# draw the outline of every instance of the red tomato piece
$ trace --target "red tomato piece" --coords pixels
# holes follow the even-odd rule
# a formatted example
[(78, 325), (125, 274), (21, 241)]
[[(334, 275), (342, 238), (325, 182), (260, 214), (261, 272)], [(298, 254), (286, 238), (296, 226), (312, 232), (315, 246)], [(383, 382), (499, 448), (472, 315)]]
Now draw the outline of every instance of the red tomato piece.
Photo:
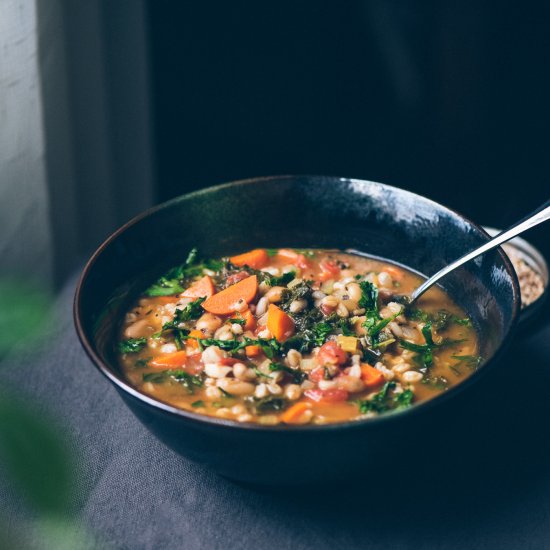
[(337, 343), (333, 341), (329, 341), (322, 345), (317, 356), (317, 358), (321, 365), (327, 364), (336, 364), (341, 365), (345, 363), (347, 359), (347, 355), (346, 354)]
[(334, 261), (330, 260), (322, 260), (319, 265), (321, 272), (319, 279), (322, 281), (326, 281), (332, 279), (337, 279), (340, 274), (340, 269)]
[(237, 363), (240, 362), (238, 359), (227, 357), (229, 358), (224, 358), (219, 361), (220, 364), (226, 366), (232, 366)]
[(325, 378), (325, 373), (324, 368), (320, 367), (316, 367), (318, 368), (313, 369), (310, 374), (309, 377), (310, 380), (317, 383)]
[(226, 282), (227, 286), (230, 286), (239, 282), (249, 277), (250, 275), (251, 274), (245, 271), (241, 271), (227, 277)]

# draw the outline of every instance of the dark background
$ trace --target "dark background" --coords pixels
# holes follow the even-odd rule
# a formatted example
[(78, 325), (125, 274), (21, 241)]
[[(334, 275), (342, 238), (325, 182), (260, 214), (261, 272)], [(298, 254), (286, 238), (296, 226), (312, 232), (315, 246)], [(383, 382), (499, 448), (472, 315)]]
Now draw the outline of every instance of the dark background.
[[(157, 0), (148, 2), (148, 19), (156, 159), (157, 199), (161, 201), (193, 189), (252, 176), (288, 173), (326, 174), (380, 181), (421, 193), (458, 210), (479, 223), (505, 228), (549, 197), (549, 155), (548, 64), (550, 40), (548, 4), (456, 2), (378, 0), (367, 2), (176, 2)], [(533, 242), (550, 252), (541, 228), (529, 234)]]

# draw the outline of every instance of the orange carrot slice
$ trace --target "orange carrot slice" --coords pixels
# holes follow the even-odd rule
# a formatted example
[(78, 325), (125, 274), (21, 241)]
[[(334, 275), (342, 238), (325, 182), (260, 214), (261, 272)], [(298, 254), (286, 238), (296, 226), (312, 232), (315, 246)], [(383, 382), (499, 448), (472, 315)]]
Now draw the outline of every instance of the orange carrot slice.
[(167, 368), (180, 367), (186, 364), (187, 356), (186, 352), (182, 350), (172, 353), (158, 356), (148, 364), (151, 366), (157, 368)]
[(245, 347), (245, 352), (248, 358), (249, 357), (255, 357), (259, 356), (262, 352), (262, 348), (258, 345), (250, 345)]
[(225, 315), (231, 314), (239, 308), (243, 302), (249, 303), (254, 299), (258, 287), (257, 276), (253, 275), (209, 297), (202, 305), (205, 310), (211, 313)]
[(361, 378), (367, 388), (375, 387), (381, 384), (384, 380), (383, 375), (375, 368), (367, 364), (361, 364)]
[(256, 249), (240, 255), (230, 257), (231, 263), (237, 266), (242, 266), (247, 265), (254, 269), (260, 269), (266, 266), (269, 262), (269, 257), (265, 249)]
[(193, 330), (189, 332), (189, 337), (187, 341), (187, 346), (188, 346), (194, 349), (200, 349), (200, 346), (197, 340), (205, 338), (205, 337), (204, 333), (199, 330)]
[(242, 313), (236, 312), (234, 318), (239, 319), (244, 319), (245, 323), (243, 326), (243, 330), (248, 331), (253, 331), (256, 327), (256, 320), (250, 310), (247, 310)]
[(210, 297), (215, 293), (215, 288), (213, 282), (209, 276), (205, 276), (195, 282), (187, 289), (182, 293), (183, 297), (193, 298)]
[(280, 420), (285, 423), (290, 424), (298, 423), (301, 417), (306, 410), (310, 409), (311, 405), (306, 402), (298, 402), (285, 411), (280, 415)]
[(279, 341), (283, 341), (289, 337), (294, 331), (295, 325), (291, 317), (274, 304), (270, 304), (268, 309), (267, 326), (268, 329), (275, 338)]

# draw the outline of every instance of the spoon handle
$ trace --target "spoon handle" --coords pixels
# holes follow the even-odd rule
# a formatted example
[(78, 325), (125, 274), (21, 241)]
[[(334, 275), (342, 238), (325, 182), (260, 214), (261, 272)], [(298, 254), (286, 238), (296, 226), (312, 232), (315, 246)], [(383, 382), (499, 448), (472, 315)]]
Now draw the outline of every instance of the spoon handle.
[(513, 238), (527, 230), (541, 223), (550, 219), (550, 199), (532, 213), (479, 247), (461, 257), (436, 273), (415, 290), (411, 295), (410, 300), (411, 303), (417, 299), (427, 290), (442, 278), (455, 269), (482, 254), (492, 249)]

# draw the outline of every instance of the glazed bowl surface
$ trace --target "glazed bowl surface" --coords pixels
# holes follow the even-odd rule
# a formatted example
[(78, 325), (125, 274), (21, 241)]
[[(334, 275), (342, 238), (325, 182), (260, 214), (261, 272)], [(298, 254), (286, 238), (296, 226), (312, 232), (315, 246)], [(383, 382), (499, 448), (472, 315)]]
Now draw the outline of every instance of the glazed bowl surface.
[(139, 215), (113, 234), (94, 254), (84, 269), (75, 297), (74, 314), (77, 333), (90, 359), (114, 386), (131, 410), (159, 439), (179, 453), (230, 478), (254, 484), (267, 485), (302, 483), (341, 479), (370, 464), (391, 464), (414, 448), (416, 461), (430, 455), (434, 432), (449, 440), (467, 442), (468, 434), (456, 420), (476, 393), (470, 389), (488, 383), (499, 355), (510, 340), (519, 310), (518, 282), (508, 258), (498, 249), (474, 260), (448, 276), (443, 285), (457, 303), (470, 315), (478, 333), (483, 365), (465, 381), (437, 397), (402, 411), (372, 419), (329, 425), (268, 427), (203, 416), (176, 408), (151, 398), (128, 384), (116, 362), (115, 343), (122, 315), (138, 294), (167, 269), (182, 262), (190, 249), (196, 246), (204, 257), (227, 256), (257, 247), (279, 247), (355, 249), (372, 256), (389, 259), (428, 276), (488, 239), (487, 233), (461, 215), (433, 201), (401, 189), (369, 181), (323, 176), (276, 176), (229, 183), (182, 196)]

